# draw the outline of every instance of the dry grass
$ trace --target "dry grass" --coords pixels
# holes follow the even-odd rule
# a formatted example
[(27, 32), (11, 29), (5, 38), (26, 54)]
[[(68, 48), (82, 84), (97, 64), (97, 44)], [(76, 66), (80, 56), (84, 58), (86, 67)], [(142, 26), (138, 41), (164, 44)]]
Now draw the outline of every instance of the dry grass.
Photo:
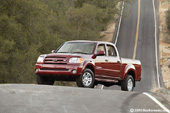
[(102, 37), (101, 40), (101, 41), (112, 42), (113, 36), (115, 29), (115, 25), (117, 25), (113, 22), (112, 22), (107, 26), (107, 30), (102, 32), (101, 32), (100, 36)]
[[(117, 20), (118, 22), (119, 15), (117, 15), (119, 14), (115, 15), (115, 21), (111, 21), (108, 25), (106, 31), (104, 31), (100, 33), (100, 37), (102, 37), (101, 40), (101, 41), (112, 42), (114, 33), (116, 28)], [(119, 2), (116, 7), (119, 8), (120, 8), (121, 2)]]

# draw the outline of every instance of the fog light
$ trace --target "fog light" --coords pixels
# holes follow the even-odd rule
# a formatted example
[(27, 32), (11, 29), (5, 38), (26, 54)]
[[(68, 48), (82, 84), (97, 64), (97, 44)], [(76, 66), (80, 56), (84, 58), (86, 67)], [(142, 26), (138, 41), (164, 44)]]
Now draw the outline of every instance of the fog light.
[(40, 69), (36, 69), (36, 74), (39, 70)]
[(78, 72), (75, 70), (73, 70), (72, 73), (75, 74)]

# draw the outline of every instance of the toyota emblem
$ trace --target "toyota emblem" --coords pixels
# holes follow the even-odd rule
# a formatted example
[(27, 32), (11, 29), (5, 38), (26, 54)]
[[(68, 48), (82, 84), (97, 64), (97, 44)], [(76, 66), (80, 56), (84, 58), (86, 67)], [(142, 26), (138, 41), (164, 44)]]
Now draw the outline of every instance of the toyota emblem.
[(57, 62), (57, 59), (53, 59), (54, 62)]

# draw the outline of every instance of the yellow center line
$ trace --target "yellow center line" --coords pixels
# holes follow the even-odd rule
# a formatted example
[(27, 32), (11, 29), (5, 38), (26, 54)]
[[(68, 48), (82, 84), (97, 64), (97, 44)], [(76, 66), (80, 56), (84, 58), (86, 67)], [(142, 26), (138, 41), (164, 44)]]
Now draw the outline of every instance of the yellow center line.
[(137, 24), (136, 37), (134, 48), (133, 57), (134, 60), (136, 57), (136, 52), (138, 39), (139, 26), (140, 18), (140, 0), (138, 0), (138, 17)]

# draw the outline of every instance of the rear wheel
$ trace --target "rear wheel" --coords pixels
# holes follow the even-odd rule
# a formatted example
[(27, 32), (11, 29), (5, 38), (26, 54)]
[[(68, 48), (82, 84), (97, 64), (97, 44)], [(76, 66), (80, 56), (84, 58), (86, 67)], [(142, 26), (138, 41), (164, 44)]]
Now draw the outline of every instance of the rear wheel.
[(125, 80), (122, 81), (121, 85), (121, 89), (124, 91), (133, 91), (134, 87), (134, 82), (135, 82), (133, 77), (131, 75), (127, 75)]
[(54, 80), (51, 78), (47, 76), (40, 75), (36, 75), (36, 78), (37, 84), (48, 85), (53, 85), (54, 84)]
[(91, 70), (87, 68), (88, 69), (85, 69), (82, 75), (76, 79), (77, 86), (79, 87), (92, 88), (94, 87), (94, 82), (95, 82), (94, 78), (94, 74), (92, 70), (91, 72)]

